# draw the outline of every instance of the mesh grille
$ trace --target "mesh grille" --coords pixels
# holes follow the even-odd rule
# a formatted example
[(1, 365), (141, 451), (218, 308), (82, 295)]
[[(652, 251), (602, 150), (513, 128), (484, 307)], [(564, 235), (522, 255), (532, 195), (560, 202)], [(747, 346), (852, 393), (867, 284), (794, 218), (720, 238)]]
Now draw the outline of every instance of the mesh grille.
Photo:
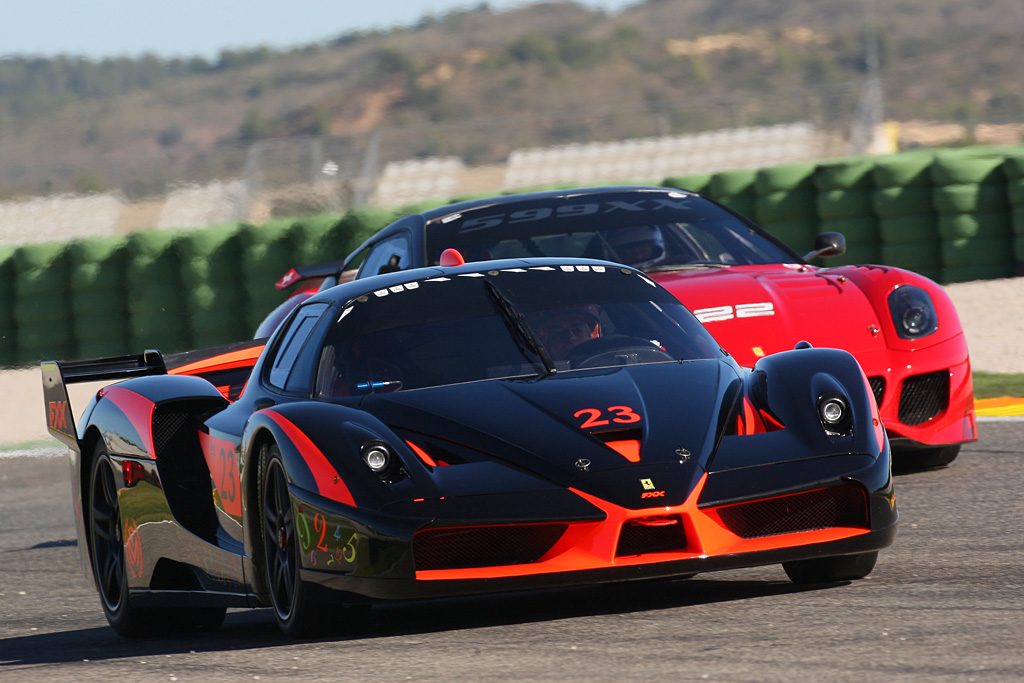
[(904, 380), (900, 397), (899, 411), (898, 416), (901, 423), (909, 425), (915, 425), (923, 423), (939, 414), (948, 407), (949, 397), (949, 372), (944, 370), (910, 377)]
[(523, 525), (430, 529), (418, 532), (414, 537), (413, 546), (415, 564), (418, 571), (526, 564), (538, 561), (557, 541), (567, 529), (568, 524), (535, 524)]
[(868, 380), (877, 405), (881, 406), (884, 396), (886, 383), (884, 377), (878, 376), (873, 376)]
[(866, 503), (863, 488), (853, 485), (846, 485), (728, 506), (718, 510), (722, 520), (730, 531), (743, 538), (754, 538), (789, 533), (839, 527), (868, 527)]
[(170, 409), (161, 406), (156, 410), (153, 418), (152, 427), (153, 442), (156, 456), (159, 457), (166, 452), (180, 450), (182, 446), (188, 443), (188, 439), (195, 436), (187, 430), (183, 429), (188, 421), (193, 419), (193, 415), (183, 409), (178, 410)]
[(646, 518), (639, 520), (630, 520), (623, 524), (615, 556), (623, 556), (684, 550), (686, 546), (685, 532), (680, 515), (672, 515), (656, 518)]

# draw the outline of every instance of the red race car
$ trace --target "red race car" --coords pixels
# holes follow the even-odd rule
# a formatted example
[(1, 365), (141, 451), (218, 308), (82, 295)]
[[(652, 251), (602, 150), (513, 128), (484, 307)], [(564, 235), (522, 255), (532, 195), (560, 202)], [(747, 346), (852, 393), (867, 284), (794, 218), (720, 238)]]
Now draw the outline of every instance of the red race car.
[(711, 200), (686, 191), (654, 187), (604, 187), (504, 196), (463, 202), (404, 217), (374, 235), (343, 262), (292, 270), (277, 283), (282, 289), (300, 283), (292, 297), (266, 319), (256, 336), (267, 336), (290, 309), (316, 291), (343, 281), (423, 266), (500, 258), (555, 256), (598, 258), (623, 263), (647, 272), (685, 304), (740, 364), (751, 368), (759, 358), (794, 347), (799, 341), (851, 351), (864, 369), (892, 443), (895, 465), (908, 469), (946, 465), (955, 459), (962, 443), (977, 439), (969, 354), (957, 313), (942, 286), (918, 274), (889, 266), (855, 265), (827, 268), (809, 265), (811, 259), (843, 254), (846, 242), (840, 233), (819, 234), (814, 251), (802, 257), (755, 224)]

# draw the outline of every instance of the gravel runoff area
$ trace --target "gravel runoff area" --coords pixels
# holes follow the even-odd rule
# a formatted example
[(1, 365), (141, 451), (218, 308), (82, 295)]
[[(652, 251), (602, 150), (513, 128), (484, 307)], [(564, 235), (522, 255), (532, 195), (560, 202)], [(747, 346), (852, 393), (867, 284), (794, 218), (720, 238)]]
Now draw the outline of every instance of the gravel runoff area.
[[(957, 309), (966, 334), (974, 370), (999, 373), (1024, 373), (1024, 277), (954, 284), (946, 287)], [(40, 373), (38, 368), (0, 372), (0, 447), (9, 454), (20, 452), (11, 450), (17, 443), (30, 448), (33, 443), (51, 441), (45, 426)], [(71, 401), (77, 415), (83, 410), (96, 385), (76, 385), (71, 387)]]

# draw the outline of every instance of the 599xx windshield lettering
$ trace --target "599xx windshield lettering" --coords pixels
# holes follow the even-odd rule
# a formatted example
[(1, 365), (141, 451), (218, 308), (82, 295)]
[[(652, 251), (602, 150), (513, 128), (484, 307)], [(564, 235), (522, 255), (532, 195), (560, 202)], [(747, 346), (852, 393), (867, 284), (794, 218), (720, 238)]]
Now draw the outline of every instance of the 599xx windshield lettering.
[(549, 219), (575, 218), (591, 215), (603, 215), (615, 213), (640, 213), (665, 209), (676, 210), (685, 210), (689, 208), (687, 199), (659, 198), (630, 201), (619, 200), (534, 207), (508, 212), (477, 216), (472, 215), (459, 226), (459, 232), (469, 232), (506, 225), (511, 225)]

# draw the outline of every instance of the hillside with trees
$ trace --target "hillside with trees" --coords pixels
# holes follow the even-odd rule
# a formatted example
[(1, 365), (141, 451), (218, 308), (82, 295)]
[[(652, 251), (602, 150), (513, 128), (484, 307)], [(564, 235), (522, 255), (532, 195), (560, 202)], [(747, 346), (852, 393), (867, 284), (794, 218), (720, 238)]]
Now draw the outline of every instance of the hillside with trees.
[[(94, 60), (71, 56), (2, 58), (0, 66), (0, 197), (117, 189), (132, 199), (161, 193), (176, 183), (240, 176), (253, 143), (302, 135), (345, 140), (361, 150), (376, 131), (384, 160), (455, 154), (470, 164), (494, 163), (521, 147), (691, 132), (720, 127), (810, 120), (820, 126), (843, 126), (852, 118), (865, 72), (865, 4), (835, 0), (646, 0), (613, 15), (568, 2), (540, 3), (500, 12), (484, 4), (387, 31), (351, 32), (283, 51), (262, 47), (221, 51), (217, 60), (161, 59), (151, 55)], [(1017, 0), (893, 0), (878, 7), (878, 35), (886, 117), (897, 120), (923, 119), (968, 125), (1024, 122), (1024, 4)]]

